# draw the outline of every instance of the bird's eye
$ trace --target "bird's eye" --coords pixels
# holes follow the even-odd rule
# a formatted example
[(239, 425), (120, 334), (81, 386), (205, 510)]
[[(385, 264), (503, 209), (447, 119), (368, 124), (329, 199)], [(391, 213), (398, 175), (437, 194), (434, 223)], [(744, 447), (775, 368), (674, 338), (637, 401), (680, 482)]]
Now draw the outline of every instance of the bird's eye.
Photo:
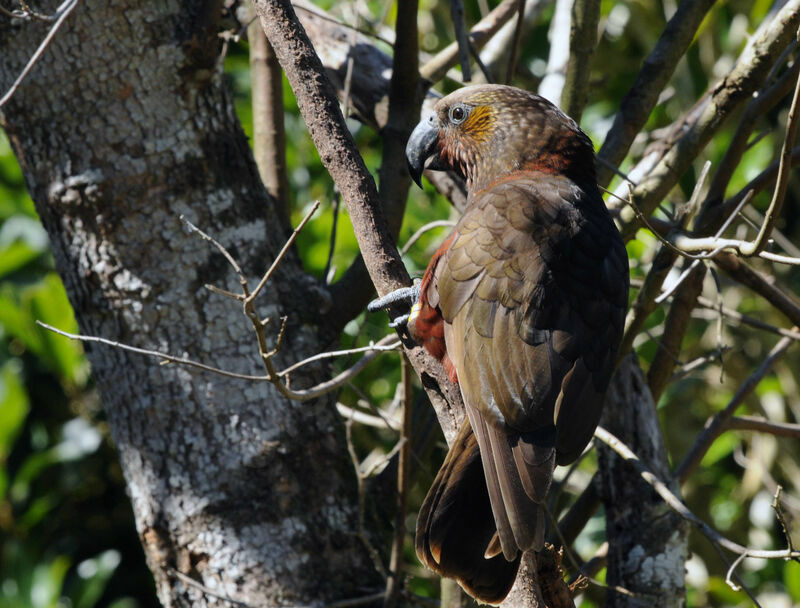
[(468, 113), (466, 108), (463, 105), (459, 104), (451, 107), (449, 111), (449, 115), (450, 121), (454, 124), (458, 124), (462, 123), (465, 119)]

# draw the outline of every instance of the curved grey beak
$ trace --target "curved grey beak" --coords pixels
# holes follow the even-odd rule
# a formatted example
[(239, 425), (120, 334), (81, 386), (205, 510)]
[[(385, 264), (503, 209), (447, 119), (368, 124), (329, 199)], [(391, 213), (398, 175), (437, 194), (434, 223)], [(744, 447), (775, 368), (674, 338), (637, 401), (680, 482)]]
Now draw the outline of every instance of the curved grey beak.
[(416, 184), (422, 188), (421, 179), (423, 171), (428, 169), (443, 170), (447, 168), (441, 161), (438, 148), (439, 132), (436, 115), (432, 113), (427, 119), (423, 119), (415, 128), (409, 138), (406, 148), (406, 156), (409, 173)]

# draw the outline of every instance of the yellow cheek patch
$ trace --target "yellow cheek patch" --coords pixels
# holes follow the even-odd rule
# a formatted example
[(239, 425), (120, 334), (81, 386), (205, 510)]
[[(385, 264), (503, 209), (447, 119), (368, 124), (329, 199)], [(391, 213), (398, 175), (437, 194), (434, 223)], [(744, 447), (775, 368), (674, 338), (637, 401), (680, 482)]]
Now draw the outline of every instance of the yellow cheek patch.
[(462, 131), (477, 141), (483, 141), (489, 138), (495, 120), (493, 111), (489, 106), (481, 105), (473, 108), (465, 121), (461, 126)]

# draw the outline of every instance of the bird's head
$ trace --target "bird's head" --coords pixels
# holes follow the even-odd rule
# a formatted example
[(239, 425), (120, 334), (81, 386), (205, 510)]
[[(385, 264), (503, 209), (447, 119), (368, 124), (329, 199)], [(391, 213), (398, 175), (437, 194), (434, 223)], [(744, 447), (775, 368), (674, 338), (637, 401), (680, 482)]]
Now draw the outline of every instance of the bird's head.
[(410, 136), (406, 149), (409, 172), (416, 183), (421, 186), (421, 175), (424, 170), (455, 170), (465, 178), (470, 191), (477, 192), (504, 176), (521, 171), (537, 171), (561, 174), (576, 181), (594, 180), (595, 175), (593, 147), (591, 141), (575, 122), (544, 98), (514, 87), (498, 85), (480, 85), (462, 88), (438, 101), (430, 115), (419, 123)]

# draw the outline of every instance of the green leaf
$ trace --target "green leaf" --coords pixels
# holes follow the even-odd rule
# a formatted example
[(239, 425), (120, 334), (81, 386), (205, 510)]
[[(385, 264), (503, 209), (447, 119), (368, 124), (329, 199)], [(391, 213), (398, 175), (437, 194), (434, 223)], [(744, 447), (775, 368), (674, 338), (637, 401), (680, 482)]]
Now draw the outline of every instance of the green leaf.
[(60, 598), (65, 576), (70, 566), (70, 560), (64, 555), (56, 557), (50, 564), (40, 564), (35, 568), (33, 576), (33, 583), (30, 592), (30, 597), (31, 605), (35, 608), (51, 608)]
[(0, 277), (6, 276), (18, 271), (38, 258), (42, 253), (32, 248), (28, 243), (18, 241), (12, 243), (7, 246), (0, 249)]
[(96, 606), (106, 587), (109, 580), (121, 561), (120, 553), (115, 550), (108, 550), (95, 557), (84, 561), (78, 564), (77, 571), (78, 575), (83, 581), (77, 593), (73, 594), (73, 604), (75, 608), (91, 608)]
[(732, 454), (734, 450), (740, 443), (740, 439), (735, 433), (725, 433), (716, 439), (712, 444), (703, 458), (701, 462), (701, 467), (709, 467)]
[(783, 574), (783, 578), (786, 589), (795, 604), (800, 604), (800, 564), (793, 561), (789, 561), (784, 565)]
[(83, 386), (88, 378), (88, 366), (79, 344), (36, 325), (36, 321), (40, 320), (61, 329), (71, 332), (77, 332), (77, 325), (62, 283), (56, 272), (50, 272), (40, 281), (23, 289), (7, 283), (0, 288), (0, 323), (8, 334), (19, 340), (22, 346), (40, 358), (43, 363), (63, 381), (74, 386)]
[[(18, 360), (12, 359), (0, 367), (0, 465), (4, 462), (13, 444), (21, 429), (30, 407), (26, 390), (20, 377), (20, 366)], [(4, 495), (4, 487), (0, 482), (0, 496)]]

